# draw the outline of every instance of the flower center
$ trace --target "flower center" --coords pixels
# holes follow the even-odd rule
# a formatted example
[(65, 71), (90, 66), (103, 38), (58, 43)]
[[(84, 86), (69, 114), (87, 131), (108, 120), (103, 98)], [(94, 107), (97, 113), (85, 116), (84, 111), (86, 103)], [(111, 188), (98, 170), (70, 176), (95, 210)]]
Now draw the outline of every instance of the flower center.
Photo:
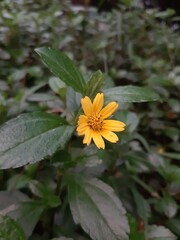
[(96, 131), (100, 131), (102, 128), (103, 124), (103, 120), (99, 115), (95, 115), (93, 116), (89, 116), (88, 119), (88, 124), (92, 130)]

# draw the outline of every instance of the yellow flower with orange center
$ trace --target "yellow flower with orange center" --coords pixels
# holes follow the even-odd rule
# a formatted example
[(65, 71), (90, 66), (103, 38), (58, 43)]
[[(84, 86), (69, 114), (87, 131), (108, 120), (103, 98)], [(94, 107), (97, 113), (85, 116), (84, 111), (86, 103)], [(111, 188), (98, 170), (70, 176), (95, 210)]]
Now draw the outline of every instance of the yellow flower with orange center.
[(105, 120), (109, 117), (117, 110), (118, 106), (119, 105), (115, 102), (110, 102), (107, 106), (103, 108), (104, 102), (104, 94), (102, 93), (98, 93), (92, 102), (88, 96), (85, 96), (85, 97), (81, 99), (82, 109), (83, 107), (84, 115), (79, 116), (77, 131), (79, 136), (83, 136), (84, 135), (83, 143), (89, 145), (93, 139), (94, 142), (99, 149), (101, 148), (103, 149), (105, 148), (105, 144), (103, 138), (113, 143), (116, 143), (119, 139), (117, 135), (113, 132), (120, 132), (125, 130), (125, 126), (126, 126), (123, 122), (116, 120)]

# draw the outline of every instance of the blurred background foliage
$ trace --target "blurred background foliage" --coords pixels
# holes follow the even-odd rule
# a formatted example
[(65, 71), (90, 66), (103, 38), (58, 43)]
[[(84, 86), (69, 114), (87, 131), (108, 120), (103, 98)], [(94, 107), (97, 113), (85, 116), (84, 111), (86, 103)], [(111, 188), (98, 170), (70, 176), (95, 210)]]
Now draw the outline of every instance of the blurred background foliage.
[[(34, 51), (35, 47), (46, 46), (53, 46), (64, 52), (74, 60), (81, 71), (87, 78), (95, 71), (99, 69), (106, 74), (106, 86), (118, 86), (126, 85), (149, 86), (161, 96), (162, 102), (139, 103), (135, 104), (130, 103), (120, 106), (121, 111), (117, 113), (117, 118), (127, 123), (127, 131), (121, 136), (122, 145), (115, 145), (111, 147), (112, 154), (99, 153), (91, 149), (90, 165), (92, 157), (97, 158), (97, 165), (93, 165), (89, 171), (111, 185), (116, 190), (128, 212), (131, 231), (130, 240), (144, 239), (144, 230), (149, 229), (148, 239), (160, 239), (153, 237), (152, 232), (156, 232), (159, 225), (162, 231), (170, 237), (161, 239), (177, 239), (173, 236), (180, 236), (179, 202), (180, 198), (180, 170), (178, 165), (180, 158), (180, 145), (179, 141), (180, 131), (180, 104), (179, 100), (180, 94), (180, 19), (173, 9), (157, 8), (157, 4), (150, 4), (135, 0), (122, 0), (108, 7), (105, 1), (97, 1), (96, 6), (90, 5), (90, 1), (81, 1), (83, 5), (77, 5), (67, 0), (60, 1), (56, 0), (5, 0), (0, 2), (0, 124), (20, 114), (20, 113), (41, 110), (58, 113), (63, 112), (65, 107), (62, 100), (66, 94), (62, 82), (57, 80), (42, 64)], [(48, 162), (13, 170), (0, 171), (0, 191), (19, 190), (34, 200), (34, 196), (47, 200), (48, 208), (57, 207), (59, 203), (55, 195), (51, 203), (46, 194), (38, 194), (42, 191), (40, 182), (48, 182), (49, 187), (53, 187), (57, 179), (53, 180), (54, 168)], [(69, 210), (63, 204), (63, 209), (56, 213), (53, 230), (45, 227), (49, 224), (49, 220), (40, 215), (44, 211), (38, 208), (38, 212), (29, 230), (23, 227), (25, 233), (33, 239), (48, 239), (49, 231), (53, 235), (63, 234), (78, 239), (90, 239), (74, 225)], [(53, 161), (55, 166), (59, 164), (65, 168), (67, 161), (72, 157), (65, 151), (55, 154)], [(105, 157), (105, 167), (99, 166), (98, 160)], [(66, 160), (64, 165), (56, 161), (59, 157)], [(81, 160), (76, 150), (71, 154)], [(88, 156), (89, 149), (85, 148), (84, 156)], [(16, 191), (15, 199), (19, 199), (20, 192)], [(73, 146), (77, 146), (77, 139), (71, 142)]]

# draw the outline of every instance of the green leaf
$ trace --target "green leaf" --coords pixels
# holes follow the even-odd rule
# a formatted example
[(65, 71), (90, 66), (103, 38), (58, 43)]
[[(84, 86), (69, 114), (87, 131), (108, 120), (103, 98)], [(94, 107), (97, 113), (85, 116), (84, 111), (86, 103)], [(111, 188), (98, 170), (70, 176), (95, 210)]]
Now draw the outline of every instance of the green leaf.
[(17, 82), (23, 79), (27, 73), (27, 70), (25, 69), (16, 69), (18, 70), (14, 70), (12, 74), (9, 76), (9, 80), (15, 82)]
[(159, 10), (156, 14), (157, 19), (158, 18), (165, 19), (169, 17), (173, 17), (171, 16), (175, 15), (175, 10), (173, 9), (168, 9), (165, 11), (160, 11), (159, 13)]
[(147, 239), (150, 240), (175, 240), (177, 239), (175, 235), (168, 229), (162, 226), (152, 225), (153, 226), (149, 226), (147, 232)]
[(160, 154), (163, 155), (165, 157), (173, 159), (180, 160), (180, 153), (173, 153), (169, 152), (165, 152)]
[(3, 125), (0, 129), (0, 168), (4, 169), (9, 168), (14, 168), (22, 166), (28, 163), (32, 163), (37, 162), (55, 153), (58, 148), (64, 148), (65, 144), (69, 139), (73, 131), (74, 127), (66, 125), (65, 126), (66, 122), (61, 117), (42, 112), (31, 113), (23, 114), (16, 118), (9, 121)]
[(16, 189), (20, 189), (26, 187), (31, 179), (30, 177), (24, 174), (16, 174), (18, 175), (13, 175), (8, 181), (7, 183), (9, 184), (7, 186), (8, 190)]
[(117, 197), (111, 187), (99, 180), (94, 178), (90, 179), (86, 179), (82, 177), (75, 175), (71, 175), (66, 177), (66, 182), (68, 186), (68, 194), (70, 206), (73, 217), (76, 224), (80, 224), (84, 230), (90, 235), (92, 239), (97, 240), (127, 240), (128, 238), (129, 228), (126, 216), (125, 215), (126, 212), (122, 205), (121, 201)]
[(60, 95), (60, 96), (64, 98), (66, 94), (66, 84), (58, 78), (56, 77), (52, 77), (50, 78), (48, 83), (50, 87), (55, 93)]
[(144, 240), (144, 234), (140, 231), (138, 231), (138, 226), (136, 225), (138, 225), (135, 219), (131, 216), (129, 216), (128, 219), (130, 227), (130, 231), (129, 240)]
[(0, 191), (0, 215), (10, 215), (8, 216), (13, 217), (9, 214), (16, 209), (22, 202), (27, 201), (30, 199), (23, 193), (19, 191), (15, 190), (10, 190), (12, 191)]
[(170, 165), (167, 161), (165, 165), (166, 166), (159, 167), (158, 170), (161, 175), (169, 182), (175, 182), (180, 183), (180, 168), (178, 166), (171, 164)]
[(82, 96), (80, 93), (76, 92), (71, 88), (67, 88), (66, 101), (66, 117), (68, 122), (72, 121), (75, 118), (75, 114), (79, 109)]
[(169, 219), (166, 223), (166, 225), (169, 229), (175, 233), (180, 236), (180, 227), (179, 229), (180, 223), (180, 219)]
[(24, 202), (19, 205), (17, 209), (10, 213), (10, 216), (13, 217), (20, 226), (21, 226), (25, 233), (27, 237), (31, 236), (32, 233), (36, 225), (39, 220), (42, 213), (45, 209), (46, 207), (41, 200), (34, 200), (32, 201)]
[(58, 99), (58, 97), (50, 94), (40, 93), (36, 93), (32, 95), (28, 97), (27, 96), (27, 100), (33, 102), (42, 102), (49, 101), (53, 101)]
[(131, 112), (126, 110), (122, 110), (116, 113), (116, 118), (121, 121), (125, 122), (129, 133), (131, 133), (136, 130), (137, 127), (139, 123), (139, 119), (137, 115), (138, 114), (136, 114), (133, 112)]
[(155, 101), (160, 100), (160, 97), (152, 90), (148, 88), (143, 87), (131, 86), (119, 86), (121, 87), (117, 87), (106, 89), (104, 91), (105, 96), (108, 101), (116, 101), (121, 103), (122, 102), (138, 102)]
[(2, 106), (6, 106), (6, 102), (4, 97), (1, 93), (0, 91), (0, 114), (1, 112), (1, 108)]
[(4, 97), (1, 93), (0, 91), (0, 124), (4, 122), (6, 118), (7, 112), (6, 105), (6, 101)]
[(32, 180), (30, 183), (30, 188), (33, 194), (43, 199), (44, 204), (52, 208), (55, 207), (59, 206), (60, 204), (60, 198), (54, 194), (53, 190), (48, 186), (47, 185), (43, 185), (43, 184), (35, 180)]
[(0, 215), (7, 215), (14, 219), (22, 228), (23, 229), (26, 236), (27, 237), (29, 237), (32, 233), (43, 211), (47, 206), (48, 205), (41, 200), (31, 201), (30, 201), (28, 197), (26, 195), (19, 191), (15, 191), (11, 190), (12, 191), (1, 191), (0, 194)]
[(90, 98), (94, 98), (95, 96), (100, 90), (102, 86), (104, 80), (104, 76), (102, 72), (100, 70), (96, 72), (92, 74), (92, 75), (89, 80), (87, 84), (87, 90), (86, 95), (90, 97)]
[(161, 213), (163, 213), (169, 218), (173, 218), (176, 214), (178, 210), (178, 207), (176, 201), (171, 197), (167, 195), (168, 196), (165, 196), (158, 200), (157, 204), (155, 206), (156, 210)]
[(148, 215), (150, 215), (150, 208), (148, 203), (136, 189), (135, 186), (132, 185), (131, 188), (131, 190), (135, 204), (135, 211), (137, 211), (139, 217), (140, 216), (144, 221), (145, 225), (147, 225)]
[(58, 50), (53, 48), (48, 47), (41, 47), (43, 48), (38, 48), (34, 50), (39, 54), (43, 61), (53, 74), (54, 74), (58, 77), (66, 84), (71, 87), (75, 90), (79, 92), (83, 93), (85, 88), (86, 84), (80, 72), (75, 66), (72, 60)]
[(3, 240), (26, 240), (25, 235), (22, 229), (21, 228), (14, 220), (7, 216), (4, 216), (0, 215), (0, 239)]

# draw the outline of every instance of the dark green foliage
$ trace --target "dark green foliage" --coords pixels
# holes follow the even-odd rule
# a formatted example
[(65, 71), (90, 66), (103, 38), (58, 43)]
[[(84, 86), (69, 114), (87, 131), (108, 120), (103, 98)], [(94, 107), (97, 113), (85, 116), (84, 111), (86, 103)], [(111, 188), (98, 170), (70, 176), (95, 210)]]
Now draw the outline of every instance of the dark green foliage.
[(5, 240), (9, 239), (10, 240), (24, 240), (26, 239), (24, 233), (20, 227), (14, 220), (7, 216), (0, 216), (0, 238), (1, 240)]
[[(179, 196), (180, 171), (179, 167), (180, 151), (179, 137), (180, 91), (180, 51), (179, 18), (175, 17), (172, 10), (160, 12), (156, 9), (144, 9), (140, 1), (124, 0), (119, 2), (118, 9), (100, 13), (95, 9), (90, 8), (79, 10), (68, 1), (49, 0), (41, 1), (13, 1), (5, 0), (0, 3), (0, 119), (0, 239), (5, 240), (67, 240), (127, 240), (176, 240), (180, 238)], [(106, 143), (106, 150), (98, 150), (94, 145), (84, 146), (75, 131), (78, 117), (82, 112), (80, 101), (84, 95), (94, 97), (97, 92), (104, 92), (106, 103), (117, 100), (120, 109), (112, 117), (127, 124), (126, 130), (119, 134), (120, 141), (116, 144)]]

